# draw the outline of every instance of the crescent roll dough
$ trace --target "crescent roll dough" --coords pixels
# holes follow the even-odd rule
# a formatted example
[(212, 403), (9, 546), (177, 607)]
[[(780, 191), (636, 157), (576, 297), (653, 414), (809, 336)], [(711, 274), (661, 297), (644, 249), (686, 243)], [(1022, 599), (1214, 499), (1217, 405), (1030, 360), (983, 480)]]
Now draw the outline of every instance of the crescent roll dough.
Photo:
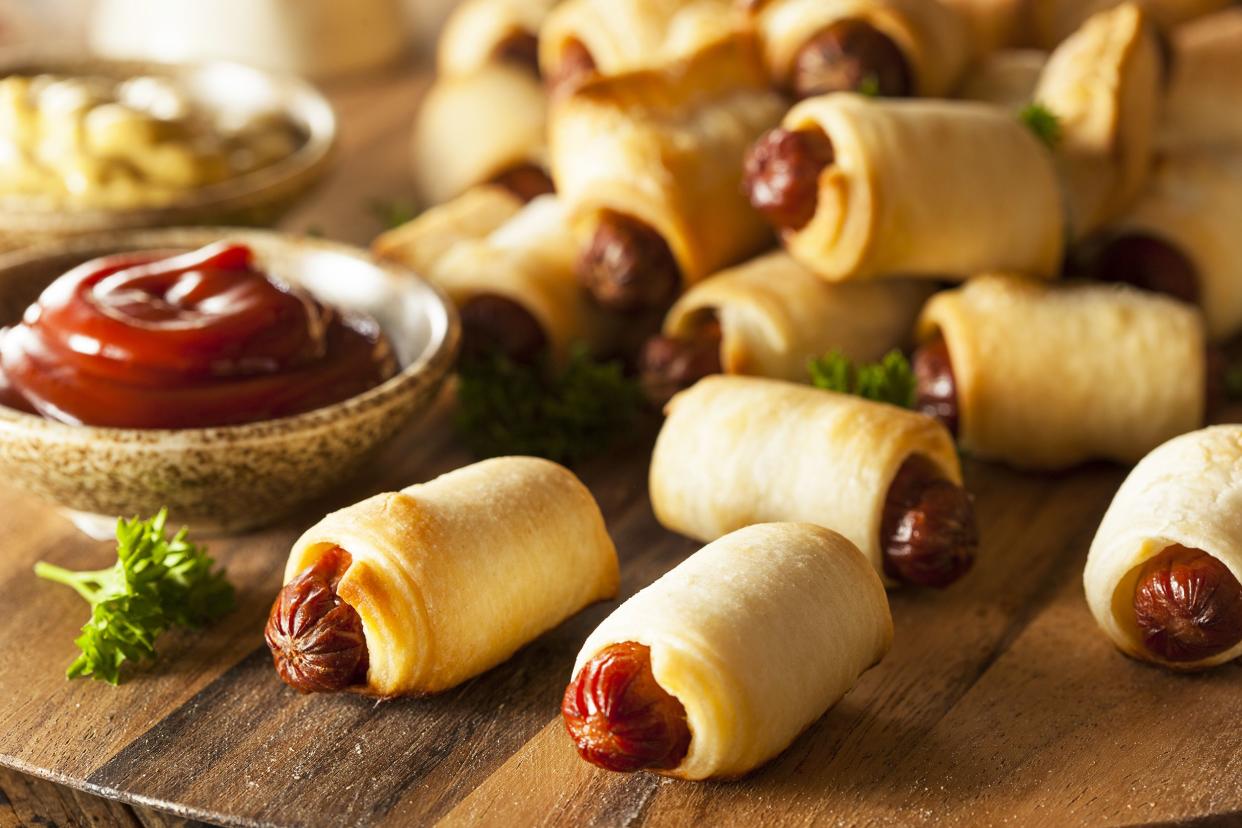
[(664, 321), (664, 335), (689, 338), (708, 313), (719, 319), (722, 337), (720, 355), (725, 374), (746, 374), (803, 382), (808, 381), (808, 361), (836, 348), (854, 360), (873, 361), (908, 342), (916, 317), (933, 286), (919, 281), (898, 279), (861, 283), (831, 284), (815, 276), (783, 252), (774, 252), (718, 274), (695, 285), (674, 304)]
[(619, 321), (602, 312), (579, 287), (573, 268), (577, 248), (562, 206), (555, 195), (540, 196), (523, 207), (517, 198), (497, 187), (480, 187), (469, 192), (378, 238), (372, 247), (379, 255), (404, 263), (442, 288), (458, 308), (482, 293), (504, 296), (526, 309), (539, 322), (555, 359), (565, 359), (572, 344), (585, 341), (597, 353), (615, 341)]
[(1028, 0), (940, 0), (941, 4), (957, 12), (965, 22), (974, 57), (980, 59), (998, 50), (1011, 48), (1024, 43)]
[(1062, 128), (1057, 158), (1065, 194), (1072, 238), (1082, 238), (1119, 214), (1135, 199), (1147, 178), (1151, 164), (1159, 102), (1163, 92), (1159, 52), (1155, 32), (1136, 3), (1126, 3), (1092, 17), (1051, 54), (1035, 94), (1035, 100), (1056, 115)]
[(732, 37), (739, 27), (732, 0), (566, 0), (550, 15), (540, 34), (540, 64), (545, 77), (557, 77), (566, 47), (575, 40), (588, 50), (599, 74), (607, 76), (643, 69), (659, 68), (670, 62), (691, 56), (703, 49)]
[(1242, 148), (1242, 8), (1232, 8), (1179, 27), (1173, 34), (1172, 76), (1167, 96), (1158, 141), (1162, 150), (1176, 152), (1206, 147)]
[[(1079, 28), (1086, 19), (1095, 14), (1119, 6), (1124, 0), (1027, 0), (1030, 31), (1035, 44), (1044, 48), (1053, 48)], [(1137, 0), (1137, 4), (1163, 29), (1168, 30), (1186, 21), (1221, 9), (1229, 5), (1232, 0)]]
[(1060, 469), (1097, 457), (1132, 464), (1159, 443), (1202, 425), (1205, 407), (1206, 345), (1201, 315), (1194, 309), (1167, 297), (1115, 285), (1052, 286), (1009, 276), (982, 276), (957, 289), (934, 296), (925, 307), (917, 329), (921, 341), (942, 333), (947, 343), (956, 382), (960, 444), (973, 454), (1027, 468)]
[(892, 40), (906, 57), (918, 96), (935, 97), (947, 95), (958, 81), (969, 57), (966, 31), (963, 20), (954, 12), (935, 0), (837, 0), (831, 3), (820, 0), (754, 0), (747, 5), (753, 27), (757, 33), (770, 75), (778, 86), (789, 88), (795, 59), (799, 51), (810, 39), (835, 22), (848, 19), (864, 20)]
[(962, 99), (988, 103), (1014, 110), (1019, 110), (1031, 102), (1049, 55), (1041, 50), (1027, 49), (1011, 49), (993, 52), (973, 66), (964, 79), (957, 94)]
[(853, 94), (834, 94), (802, 101), (787, 114), (782, 125), (789, 130), (820, 128), (828, 136), (835, 150), (835, 161), (820, 173), (817, 208), (810, 222), (798, 231), (784, 234), (784, 244), (793, 256), (822, 277), (834, 281), (900, 275), (963, 279), (988, 269), (1002, 269), (1051, 278), (1059, 269), (1063, 245), (1063, 216), (1052, 156), (1032, 133), (1011, 114), (988, 105), (967, 102), (873, 100)]
[(588, 638), (578, 657), (574, 672), (609, 645), (633, 641), (650, 647), (654, 680), (683, 704), (692, 736), (687, 754), (680, 765), (664, 774), (687, 779), (740, 776), (779, 754), (805, 729), (845, 695), (861, 674), (881, 660), (891, 647), (892, 625), (886, 594), (877, 576), (854, 545), (836, 532), (808, 524), (771, 523), (747, 527), (709, 544), (614, 611)]
[(467, 0), (456, 7), (445, 23), (439, 39), (437, 51), (437, 74), (443, 77), (469, 75), (496, 61), (496, 48), (515, 35), (538, 36), (545, 20), (559, 0)]
[(420, 197), (427, 203), (438, 204), (521, 164), (545, 165), (546, 96), (539, 80), (522, 68), (504, 64), (490, 64), (469, 75), (438, 78), (428, 90), (417, 115), (412, 140), (412, 164)]
[(1214, 340), (1225, 340), (1242, 330), (1242, 208), (1242, 154), (1197, 153), (1169, 157), (1160, 163), (1145, 193), (1129, 213), (1111, 228), (1124, 233), (1138, 233), (1166, 240), (1190, 260), (1197, 274), (1200, 299), (1209, 337)]
[(925, 416), (896, 407), (777, 380), (717, 375), (706, 378), (672, 398), (652, 458), (648, 485), (656, 517), (664, 527), (699, 540), (712, 540), (746, 525), (771, 521), (806, 521), (833, 528), (859, 547), (878, 572), (883, 572), (880, 534), (883, 509), (891, 482), (906, 459), (917, 453), (934, 463), (948, 480), (961, 485), (960, 467), (952, 437), (939, 423)]
[(1206, 552), (1226, 566), (1234, 576), (1242, 580), (1242, 427), (1235, 425), (1217, 426), (1182, 435), (1160, 446), (1138, 464), (1115, 495), (1091, 546), (1084, 574), (1084, 585), (1088, 604), (1098, 623), (1118, 648), (1130, 655), (1175, 669), (1194, 670), (1221, 664), (1242, 656), (1242, 642), (1216, 655), (1194, 662), (1166, 662), (1146, 649), (1134, 617), (1133, 595), (1140, 568), (1150, 558), (1176, 543)]
[(372, 242), (372, 252), (379, 257), (400, 262), (425, 278), (434, 272), (436, 263), (450, 250), (463, 241), (483, 239), (515, 216), (522, 208), (521, 199), (502, 187), (482, 185), (469, 190), (455, 198), (425, 211), (412, 220), (380, 235)]
[(549, 131), (552, 176), (580, 238), (592, 236), (604, 211), (610, 210), (638, 219), (657, 231), (669, 246), (688, 284), (760, 251), (770, 240), (769, 228), (743, 195), (741, 184), (744, 151), (761, 133), (777, 124), (785, 106), (781, 97), (769, 88), (757, 58), (742, 40), (722, 43), (665, 70), (635, 72), (589, 83), (555, 106)]
[(353, 556), (337, 587), (337, 594), (360, 614), (369, 654), (366, 693), (387, 696), (443, 691), (500, 663), (519, 648), (590, 603), (614, 596), (619, 579), (615, 550), (593, 497), (571, 472), (554, 463), (533, 458), (511, 457), (483, 461), (398, 492), (380, 494), (329, 515), (296, 540), (285, 571), (286, 583), (337, 545)]

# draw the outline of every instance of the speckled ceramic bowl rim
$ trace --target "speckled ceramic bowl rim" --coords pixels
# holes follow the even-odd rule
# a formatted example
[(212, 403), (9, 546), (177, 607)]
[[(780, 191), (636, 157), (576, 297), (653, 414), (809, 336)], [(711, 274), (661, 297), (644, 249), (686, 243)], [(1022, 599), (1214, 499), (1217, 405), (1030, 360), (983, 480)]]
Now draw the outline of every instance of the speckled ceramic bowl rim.
[(293, 119), (308, 131), (305, 142), (289, 155), (257, 169), (190, 191), (182, 197), (158, 204), (115, 209), (101, 208), (75, 208), (43, 199), (0, 195), (0, 223), (32, 228), (39, 219), (48, 219), (52, 226), (48, 229), (61, 229), (65, 223), (88, 228), (103, 227), (110, 221), (139, 222), (148, 217), (156, 219), (170, 212), (187, 213), (223, 209), (326, 168), (335, 151), (338, 133), (338, 120), (334, 109), (326, 97), (311, 84), (295, 76), (278, 73), (231, 61), (210, 61), (177, 63), (115, 59), (94, 55), (71, 54), (64, 51), (17, 46), (0, 48), (0, 78), (9, 75), (19, 68), (47, 66), (51, 72), (63, 66), (68, 73), (77, 65), (82, 73), (173, 75), (179, 73), (218, 67), (239, 69), (264, 78), (273, 86), (286, 88), (299, 107), (285, 106), (282, 111), (292, 117), (296, 112), (308, 111), (311, 117)]
[(304, 439), (315, 432), (328, 431), (371, 408), (383, 407), (420, 384), (426, 371), (447, 373), (456, 355), (461, 330), (454, 306), (441, 289), (405, 267), (373, 258), (367, 251), (347, 244), (274, 231), (224, 227), (193, 227), (109, 232), (76, 237), (68, 241), (31, 247), (0, 255), (0, 281), (14, 267), (30, 265), (44, 259), (80, 253), (92, 256), (109, 247), (123, 249), (136, 247), (169, 248), (203, 245), (223, 239), (253, 242), (257, 245), (287, 245), (349, 256), (383, 272), (391, 279), (436, 300), (427, 307), (431, 326), (430, 341), (417, 358), (384, 383), (338, 403), (293, 416), (236, 425), (187, 429), (134, 429), (65, 424), (0, 405), (0, 435), (18, 433), (33, 439), (52, 439), (59, 443), (105, 445), (111, 449), (147, 450), (165, 443), (167, 448), (181, 450), (204, 449), (214, 445), (240, 446), (289, 439)]

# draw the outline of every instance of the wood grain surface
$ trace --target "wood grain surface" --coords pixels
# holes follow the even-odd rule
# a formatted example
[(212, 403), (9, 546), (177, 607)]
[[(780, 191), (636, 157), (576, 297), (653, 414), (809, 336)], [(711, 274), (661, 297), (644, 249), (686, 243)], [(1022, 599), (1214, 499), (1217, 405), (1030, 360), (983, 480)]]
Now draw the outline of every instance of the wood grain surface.
[[(173, 634), (161, 641), (162, 660), (118, 688), (63, 678), (86, 607), (72, 591), (34, 578), (30, 569), (38, 558), (77, 568), (103, 567), (114, 554), (108, 545), (89, 541), (46, 504), (0, 487), (0, 765), (139, 807), (105, 803), (14, 774), (0, 775), (0, 824), (36, 815), (59, 824), (161, 824), (151, 806), (182, 817), (238, 825), (647, 825), (926, 824), (1109, 825), (1160, 822), (1242, 823), (1242, 664), (1201, 675), (1179, 676), (1125, 659), (1096, 631), (1079, 582), (1088, 544), (1124, 470), (1100, 465), (1059, 476), (1026, 476), (968, 461), (967, 484), (977, 495), (984, 548), (969, 577), (945, 592), (906, 590), (892, 593), (896, 638), (892, 654), (773, 764), (736, 783), (696, 784), (601, 772), (578, 760), (558, 718), (558, 702), (579, 644), (615, 604), (593, 606), (519, 652), (511, 661), (440, 697), (379, 703), (355, 697), (301, 696), (279, 683), (262, 642), (262, 626), (292, 539), (327, 510), (434, 476), (471, 461), (452, 436), (447, 398), (430, 418), (407, 429), (367, 474), (296, 517), (257, 534), (209, 543), (239, 589), (240, 608), (203, 632)], [(426, 81), (410, 73), (331, 89), (345, 131), (341, 165), (330, 182), (285, 224), (364, 244), (380, 229), (367, 201), (406, 197), (406, 143), (412, 114)], [(624, 598), (694, 552), (696, 544), (662, 530), (652, 518), (644, 480), (655, 423), (649, 423), (625, 447), (578, 470), (599, 499), (622, 557)]]

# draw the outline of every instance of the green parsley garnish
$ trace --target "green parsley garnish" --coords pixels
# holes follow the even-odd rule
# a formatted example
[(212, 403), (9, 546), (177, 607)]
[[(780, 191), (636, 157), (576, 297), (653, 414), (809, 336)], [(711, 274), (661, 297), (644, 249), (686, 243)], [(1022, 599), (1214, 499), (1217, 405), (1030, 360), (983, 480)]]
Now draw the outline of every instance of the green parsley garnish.
[(834, 350), (823, 357), (811, 360), (809, 367), (812, 384), (821, 389), (853, 395), (906, 408), (912, 408), (915, 401), (916, 382), (911, 366), (907, 358), (898, 350), (889, 351), (878, 363), (856, 365), (839, 350)]
[(641, 411), (643, 397), (638, 383), (625, 375), (619, 362), (596, 362), (583, 345), (572, 349), (568, 363), (558, 370), (545, 359), (533, 365), (519, 364), (500, 354), (466, 358), (459, 368), (457, 430), (472, 451), (483, 457), (516, 454), (538, 456), (560, 462), (577, 462), (604, 451), (630, 430)]
[(139, 663), (155, 658), (155, 642), (163, 632), (175, 627), (197, 627), (230, 610), (234, 604), (234, 589), (205, 550), (187, 541), (187, 529), (183, 528), (170, 540), (165, 536), (166, 509), (149, 520), (117, 520), (117, 563), (105, 570), (76, 572), (40, 561), (35, 566), (36, 576), (69, 586), (91, 605), (91, 616), (75, 642), (82, 652), (67, 670), (67, 678), (90, 677), (118, 685), (122, 663), (129, 661)]
[(373, 199), (368, 202), (369, 210), (379, 223), (386, 229), (390, 230), (400, 226), (414, 219), (418, 214), (417, 206), (412, 201), (401, 199)]
[(874, 98), (880, 96), (880, 86), (878, 77), (874, 74), (869, 74), (861, 80), (856, 91), (863, 96)]
[(1058, 117), (1042, 104), (1032, 103), (1024, 107), (1019, 114), (1020, 120), (1050, 149), (1056, 149), (1060, 142), (1062, 135), (1062, 129)]

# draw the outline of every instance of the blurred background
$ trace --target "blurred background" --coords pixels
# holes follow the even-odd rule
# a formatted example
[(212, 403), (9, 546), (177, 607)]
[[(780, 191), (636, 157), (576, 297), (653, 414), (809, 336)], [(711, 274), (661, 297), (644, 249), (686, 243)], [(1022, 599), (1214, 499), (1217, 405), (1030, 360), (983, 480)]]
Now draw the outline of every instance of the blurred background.
[(219, 57), (323, 79), (360, 72), (425, 55), (453, 0), (184, 0), (0, 0), (0, 45), (72, 43), (116, 56), (177, 60)]

